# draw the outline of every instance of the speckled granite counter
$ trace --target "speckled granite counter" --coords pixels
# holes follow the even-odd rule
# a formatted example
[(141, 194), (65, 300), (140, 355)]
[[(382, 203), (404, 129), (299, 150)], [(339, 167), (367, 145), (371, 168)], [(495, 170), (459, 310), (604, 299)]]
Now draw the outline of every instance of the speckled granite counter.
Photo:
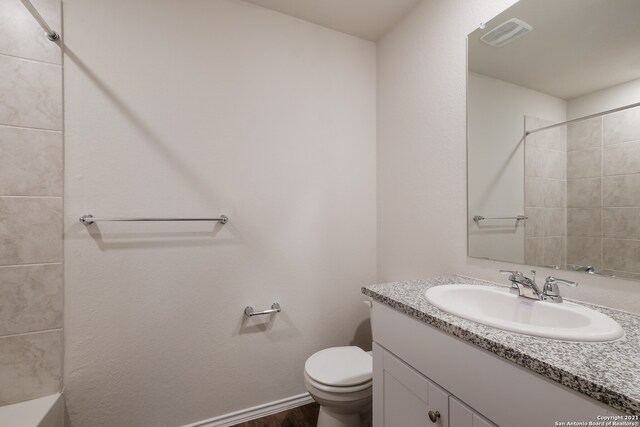
[(616, 320), (625, 329), (625, 336), (619, 340), (606, 343), (587, 343), (567, 342), (528, 336), (501, 330), (474, 322), (440, 310), (428, 303), (424, 294), (427, 289), (433, 286), (455, 283), (461, 284), (498, 285), (461, 276), (450, 276), (422, 280), (370, 285), (362, 288), (364, 294), (379, 302), (389, 306), (448, 333), (575, 390), (625, 413), (636, 415), (640, 414), (640, 317), (627, 313), (586, 304), (584, 305), (601, 312)]

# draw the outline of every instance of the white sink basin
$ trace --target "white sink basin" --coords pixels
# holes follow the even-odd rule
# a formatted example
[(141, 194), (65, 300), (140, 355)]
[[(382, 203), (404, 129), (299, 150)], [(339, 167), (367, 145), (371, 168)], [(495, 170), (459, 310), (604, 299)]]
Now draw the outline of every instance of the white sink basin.
[(486, 286), (450, 284), (430, 288), (425, 293), (427, 300), (433, 305), (442, 310), (473, 321), (508, 331), (534, 336), (570, 341), (591, 342), (611, 341), (623, 336), (623, 329), (616, 321), (601, 313), (583, 306), (569, 302), (555, 303), (531, 300), (511, 294), (508, 289)]

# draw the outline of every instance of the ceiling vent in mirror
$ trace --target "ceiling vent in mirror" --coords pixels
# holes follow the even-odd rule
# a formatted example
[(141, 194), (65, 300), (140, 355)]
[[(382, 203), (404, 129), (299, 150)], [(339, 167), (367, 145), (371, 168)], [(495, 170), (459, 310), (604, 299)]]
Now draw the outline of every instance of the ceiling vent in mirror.
[(496, 47), (500, 47), (505, 45), (526, 34), (532, 30), (532, 26), (518, 19), (514, 18), (507, 21), (488, 32), (481, 37), (480, 40), (487, 44)]

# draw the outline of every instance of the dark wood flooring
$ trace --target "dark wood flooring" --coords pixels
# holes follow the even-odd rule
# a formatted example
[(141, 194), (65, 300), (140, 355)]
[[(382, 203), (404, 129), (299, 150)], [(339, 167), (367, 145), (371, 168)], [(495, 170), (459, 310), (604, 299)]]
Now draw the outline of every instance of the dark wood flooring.
[(238, 424), (232, 427), (316, 427), (320, 405), (314, 402), (306, 405), (295, 408), (258, 419)]

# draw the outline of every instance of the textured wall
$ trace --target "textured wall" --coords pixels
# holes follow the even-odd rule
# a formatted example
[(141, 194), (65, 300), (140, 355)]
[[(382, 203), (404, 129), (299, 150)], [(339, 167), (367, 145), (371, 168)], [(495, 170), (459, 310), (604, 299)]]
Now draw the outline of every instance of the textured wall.
[[(528, 270), (527, 266), (467, 258), (466, 237), (466, 158), (465, 123), (466, 35), (475, 29), (480, 22), (486, 21), (512, 4), (514, 0), (479, 1), (425, 0), (378, 43), (378, 263), (380, 281), (420, 278), (440, 274), (461, 273), (492, 280), (505, 281), (496, 271), (501, 268)], [(563, 271), (561, 277), (582, 282), (578, 288), (564, 290), (565, 294), (575, 298), (638, 312), (640, 305), (639, 283)], [(558, 273), (553, 270), (538, 268), (539, 276)]]
[[(239, 1), (227, 0), (149, 1), (143, 0), (67, 0), (64, 7), (67, 51), (65, 56), (66, 208), (66, 342), (65, 393), (72, 427), (178, 426), (305, 392), (302, 375), (305, 358), (321, 348), (352, 343), (370, 346), (369, 314), (359, 287), (376, 279), (375, 240), (375, 112), (376, 53), (374, 44)], [(85, 213), (107, 216), (199, 216), (225, 214), (231, 218), (227, 225), (165, 223), (161, 224), (103, 223), (88, 229), (77, 221)], [(244, 306), (266, 309), (276, 300), (284, 311), (271, 318), (244, 319)]]
[[(63, 285), (62, 216), (63, 171), (62, 112), (62, 72), (60, 47), (45, 37), (43, 31), (19, 0), (3, 0), (0, 4), (0, 311), (0, 405), (33, 399), (61, 390), (62, 368)], [(60, 0), (38, 0), (33, 3), (53, 28), (60, 29)]]

